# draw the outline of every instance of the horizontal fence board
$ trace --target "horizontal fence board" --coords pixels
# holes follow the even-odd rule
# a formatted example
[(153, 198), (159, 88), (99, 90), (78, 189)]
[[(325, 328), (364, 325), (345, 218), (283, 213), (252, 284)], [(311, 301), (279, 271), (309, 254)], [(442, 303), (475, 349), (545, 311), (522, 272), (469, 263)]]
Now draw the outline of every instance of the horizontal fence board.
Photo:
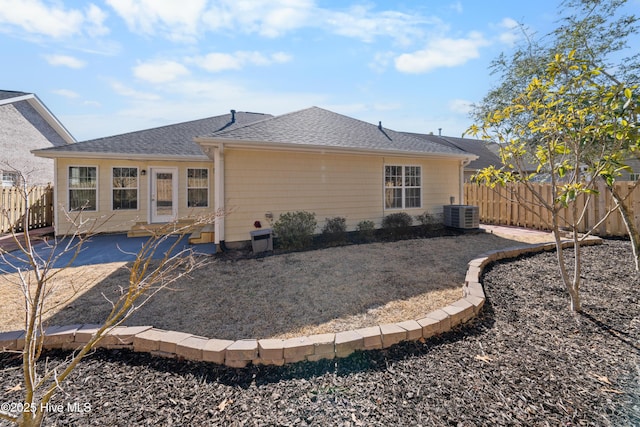
[[(497, 225), (516, 226), (551, 231), (552, 217), (551, 212), (545, 208), (544, 204), (553, 205), (553, 190), (550, 183), (534, 183), (531, 190), (523, 183), (513, 183), (493, 188), (473, 183), (465, 183), (465, 204), (479, 206), (479, 219), (481, 223)], [(607, 216), (608, 212), (615, 206), (615, 202), (606, 187), (602, 183), (597, 187), (598, 193), (589, 195), (583, 194), (579, 196), (575, 202), (575, 207), (584, 218), (579, 227), (580, 232), (588, 231), (595, 227), (594, 234), (604, 237), (619, 237), (628, 235), (626, 227), (619, 211), (615, 210)], [(640, 228), (640, 186), (635, 186), (633, 182), (618, 182), (614, 184), (616, 191), (624, 197), (626, 196), (625, 203), (631, 210), (636, 226)], [(561, 210), (559, 214), (561, 227), (569, 226), (567, 219), (571, 217), (571, 206)]]

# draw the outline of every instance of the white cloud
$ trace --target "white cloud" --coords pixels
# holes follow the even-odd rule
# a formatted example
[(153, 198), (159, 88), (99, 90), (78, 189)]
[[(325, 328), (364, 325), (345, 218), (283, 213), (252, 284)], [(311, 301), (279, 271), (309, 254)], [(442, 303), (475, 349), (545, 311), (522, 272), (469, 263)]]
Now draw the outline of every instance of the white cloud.
[(440, 38), (429, 41), (425, 49), (410, 53), (400, 55), (395, 60), (396, 69), (401, 72), (410, 73), (425, 73), (441, 67), (454, 67), (463, 64), (472, 59), (479, 57), (479, 49), (489, 44), (480, 33), (474, 32), (467, 38), (460, 39)]
[(424, 25), (442, 26), (441, 21), (435, 18), (426, 18), (419, 15), (411, 15), (395, 11), (372, 12), (369, 7), (361, 6), (354, 6), (345, 12), (325, 11), (320, 15), (324, 17), (320, 25), (326, 26), (331, 31), (339, 35), (356, 38), (366, 42), (372, 42), (378, 37), (392, 37), (398, 44), (407, 45), (424, 36)]
[(498, 38), (500, 42), (506, 44), (510, 46), (514, 46), (522, 37), (522, 33), (520, 24), (512, 18), (504, 18), (497, 26), (498, 28), (507, 30), (499, 34)]
[(106, 0), (107, 4), (124, 20), (131, 31), (148, 35), (154, 35), (160, 33), (175, 41), (193, 41), (197, 36), (200, 18), (205, 11), (207, 0), (201, 0)]
[(239, 70), (248, 65), (267, 66), (276, 63), (283, 63), (288, 62), (292, 59), (290, 55), (282, 52), (278, 52), (267, 56), (259, 52), (251, 51), (238, 51), (232, 54), (224, 53), (210, 53), (204, 56), (200, 56), (188, 58), (188, 61), (193, 63), (206, 70), (212, 72), (217, 72), (227, 70)]
[(115, 92), (119, 95), (138, 100), (149, 101), (158, 101), (161, 97), (155, 94), (138, 91), (123, 84), (117, 81), (113, 81), (110, 85)]
[(183, 76), (189, 75), (189, 70), (183, 65), (177, 62), (168, 60), (155, 60), (136, 65), (133, 69), (133, 74), (140, 79), (152, 83), (165, 83), (176, 79)]
[(389, 51), (385, 52), (377, 52), (374, 56), (373, 60), (368, 64), (369, 68), (376, 72), (381, 73), (385, 71), (394, 58), (395, 54), (392, 52)]
[(63, 66), (71, 68), (78, 69), (85, 67), (86, 62), (77, 58), (71, 56), (65, 55), (45, 55), (44, 57), (50, 65), (57, 66)]
[(106, 0), (107, 4), (124, 20), (131, 31), (147, 35), (163, 35), (174, 41), (195, 42), (204, 32), (255, 34), (270, 38), (279, 37), (302, 28), (316, 28), (332, 33), (371, 42), (378, 37), (389, 37), (401, 44), (406, 45), (423, 36), (424, 25), (443, 25), (438, 19), (389, 10), (385, 11), (373, 11), (371, 6), (354, 6), (340, 11), (317, 7), (315, 0), (220, 0), (213, 2), (202, 0)]
[(467, 115), (472, 111), (473, 102), (468, 100), (459, 99), (455, 99), (448, 102), (448, 109), (454, 113)]
[(272, 38), (280, 36), (294, 30), (311, 24), (317, 19), (315, 3), (311, 0), (220, 0), (210, 7), (202, 18), (208, 29), (215, 31), (225, 31), (247, 33), (257, 33), (263, 36)]
[(81, 96), (77, 93), (71, 90), (63, 89), (56, 89), (58, 90), (53, 90), (52, 93), (71, 99), (76, 99), (80, 97)]
[(1, 31), (10, 32), (14, 26), (30, 34), (55, 38), (62, 38), (76, 36), (85, 32), (90, 35), (100, 35), (109, 31), (102, 25), (106, 16), (97, 6), (90, 4), (85, 12), (78, 9), (67, 9), (58, 2), (50, 5), (38, 0), (0, 0), (0, 27), (6, 27)]

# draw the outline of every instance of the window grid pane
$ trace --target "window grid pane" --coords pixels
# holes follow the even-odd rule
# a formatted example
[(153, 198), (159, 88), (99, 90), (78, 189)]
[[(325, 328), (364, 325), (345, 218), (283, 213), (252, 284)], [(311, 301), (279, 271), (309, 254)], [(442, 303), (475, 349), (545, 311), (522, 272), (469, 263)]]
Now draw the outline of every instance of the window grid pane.
[(203, 169), (189, 168), (187, 171), (187, 203), (188, 207), (207, 207), (208, 205), (209, 182), (208, 177), (208, 169)]
[(97, 208), (97, 167), (83, 167), (73, 166), (69, 168), (68, 182), (69, 200), (69, 210), (78, 210), (82, 209), (94, 212)]
[(385, 208), (390, 209), (417, 208), (421, 207), (421, 166), (390, 166), (385, 166)]
[(112, 187), (112, 210), (134, 210), (138, 208), (138, 168), (117, 167), (119, 168), (113, 168)]

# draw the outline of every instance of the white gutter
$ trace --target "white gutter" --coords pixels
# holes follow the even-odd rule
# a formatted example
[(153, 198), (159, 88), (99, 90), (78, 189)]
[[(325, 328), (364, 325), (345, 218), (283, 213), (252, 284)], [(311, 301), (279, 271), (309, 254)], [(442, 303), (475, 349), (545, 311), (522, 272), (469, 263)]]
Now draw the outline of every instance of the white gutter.
[(205, 155), (182, 156), (170, 155), (155, 155), (145, 154), (123, 153), (93, 152), (71, 151), (66, 151), (43, 149), (35, 149), (30, 152), (37, 157), (56, 159), (61, 158), (99, 159), (112, 160), (135, 160), (164, 161), (210, 161), (209, 157)]

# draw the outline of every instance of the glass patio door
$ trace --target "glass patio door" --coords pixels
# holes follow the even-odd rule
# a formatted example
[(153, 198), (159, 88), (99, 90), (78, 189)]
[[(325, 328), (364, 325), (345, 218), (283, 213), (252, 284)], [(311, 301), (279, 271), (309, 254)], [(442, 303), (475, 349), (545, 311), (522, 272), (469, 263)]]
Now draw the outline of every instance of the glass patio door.
[(173, 168), (155, 168), (151, 170), (151, 223), (161, 223), (170, 222), (176, 219), (177, 213), (177, 169)]

